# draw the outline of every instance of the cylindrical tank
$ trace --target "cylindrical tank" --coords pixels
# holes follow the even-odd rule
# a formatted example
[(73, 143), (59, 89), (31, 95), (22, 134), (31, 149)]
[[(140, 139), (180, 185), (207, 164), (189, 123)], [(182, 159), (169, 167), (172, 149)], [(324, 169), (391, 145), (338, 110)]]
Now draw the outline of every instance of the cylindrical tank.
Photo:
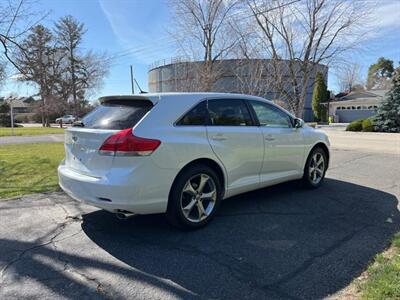
[[(279, 86), (284, 86), (288, 88), (284, 91), (291, 94), (294, 86), (289, 75), (289, 63), (294, 64), (296, 73), (298, 74), (296, 78), (299, 86), (302, 82), (303, 78), (300, 69), (300, 62), (291, 62), (286, 60), (274, 61), (267, 59), (254, 59), (250, 60), (232, 59), (216, 61), (211, 67), (205, 66), (204, 62), (194, 61), (195, 62), (174, 59), (169, 61), (165, 60), (154, 64), (150, 67), (148, 74), (148, 87), (150, 92), (205, 92), (205, 91), (248, 94), (261, 96), (277, 102), (281, 105), (285, 106), (285, 98), (284, 93), (277, 92), (276, 84), (279, 80)], [(309, 78), (304, 109), (304, 120), (311, 121), (314, 119), (311, 107), (312, 93), (314, 85), (316, 72), (320, 72), (327, 81), (328, 67), (318, 63), (313, 69)]]

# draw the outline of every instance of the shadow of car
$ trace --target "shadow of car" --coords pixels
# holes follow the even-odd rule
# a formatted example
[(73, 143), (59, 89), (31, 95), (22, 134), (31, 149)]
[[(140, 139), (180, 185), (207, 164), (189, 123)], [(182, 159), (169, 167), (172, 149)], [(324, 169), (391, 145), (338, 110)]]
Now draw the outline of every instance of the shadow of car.
[[(374, 256), (385, 248), (395, 232), (400, 230), (400, 219), (397, 199), (394, 195), (366, 187), (338, 180), (326, 179), (326, 183), (317, 191), (313, 191), (297, 188), (295, 183), (288, 183), (244, 194), (224, 201), (219, 214), (210, 226), (194, 232), (182, 232), (168, 226), (162, 215), (140, 216), (126, 220), (119, 220), (113, 215), (104, 211), (97, 211), (83, 216), (82, 228), (89, 238), (108, 253), (144, 274), (149, 274), (151, 278), (158, 277), (169, 279), (184, 289), (179, 290), (179, 297), (190, 298), (194, 297), (239, 299), (243, 298), (266, 299), (319, 299), (336, 292), (348, 284), (365, 269)], [(135, 280), (149, 281), (149, 275), (139, 279), (135, 272)]]

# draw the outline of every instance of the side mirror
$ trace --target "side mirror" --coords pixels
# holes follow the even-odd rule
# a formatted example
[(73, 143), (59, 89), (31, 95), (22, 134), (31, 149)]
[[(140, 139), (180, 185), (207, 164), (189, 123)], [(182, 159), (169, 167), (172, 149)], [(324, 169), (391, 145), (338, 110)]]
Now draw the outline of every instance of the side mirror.
[(303, 120), (299, 118), (295, 118), (294, 121), (294, 128), (302, 128), (304, 126), (304, 122)]

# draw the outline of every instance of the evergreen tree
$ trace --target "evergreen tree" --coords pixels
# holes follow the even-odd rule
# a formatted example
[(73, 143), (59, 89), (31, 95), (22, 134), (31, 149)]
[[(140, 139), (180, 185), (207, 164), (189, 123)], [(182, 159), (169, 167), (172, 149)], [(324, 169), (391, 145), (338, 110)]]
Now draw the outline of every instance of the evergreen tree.
[(58, 72), (55, 73), (57, 63), (55, 59), (56, 48), (54, 46), (54, 37), (50, 29), (41, 25), (37, 25), (31, 29), (29, 34), (22, 42), (22, 46), (25, 51), (19, 53), (16, 60), (20, 70), (23, 75), (20, 80), (33, 83), (37, 86), (41, 97), (42, 103), (40, 110), (42, 117), (42, 122), (43, 126), (50, 126), (49, 115), (53, 100), (55, 82), (59, 76)]
[(62, 74), (63, 76), (62, 84), (59, 90), (62, 98), (72, 102), (73, 106), (73, 111), (76, 116), (81, 116), (85, 110), (85, 100), (88, 91), (101, 85), (103, 78), (107, 75), (109, 66), (110, 59), (105, 54), (101, 55), (95, 53), (90, 50), (85, 50), (82, 46), (84, 35), (86, 31), (83, 23), (70, 16), (66, 16), (58, 20), (55, 24), (54, 33), (57, 46), (62, 49), (64, 57), (63, 63), (66, 67), (66, 71)]
[(400, 73), (395, 73), (393, 76), (393, 85), (390, 91), (386, 94), (381, 106), (379, 107), (377, 116), (375, 118), (375, 126), (377, 131), (390, 132), (400, 132)]
[(84, 71), (84, 62), (78, 53), (81, 45), (84, 33), (85, 33), (84, 24), (78, 21), (71, 16), (61, 17), (58, 22), (55, 23), (55, 31), (58, 43), (66, 52), (68, 63), (68, 71), (70, 79), (70, 83), (74, 107), (74, 111), (75, 115), (79, 115), (80, 109), (80, 105), (78, 97), (80, 81), (84, 81), (86, 75)]
[(391, 78), (394, 71), (393, 61), (389, 59), (385, 59), (384, 57), (380, 57), (376, 63), (370, 66), (368, 71), (367, 88), (368, 90), (373, 89), (386, 89), (391, 83)]
[(312, 109), (315, 116), (318, 120), (325, 122), (326, 120), (326, 106), (320, 104), (329, 100), (329, 96), (323, 75), (319, 72), (317, 72), (316, 77), (316, 81), (314, 87), (312, 98)]

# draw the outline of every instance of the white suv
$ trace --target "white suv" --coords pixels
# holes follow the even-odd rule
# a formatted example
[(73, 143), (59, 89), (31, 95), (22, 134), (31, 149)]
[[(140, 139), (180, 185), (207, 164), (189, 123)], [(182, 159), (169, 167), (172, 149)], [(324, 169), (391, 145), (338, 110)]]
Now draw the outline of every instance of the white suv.
[(203, 226), (212, 219), (223, 199), (242, 193), (291, 180), (302, 179), (308, 187), (318, 187), (322, 182), (329, 163), (329, 141), (325, 134), (308, 126), (272, 102), (258, 97), (235, 94), (201, 93), (149, 94), (141, 96), (114, 96), (99, 98), (101, 105), (65, 131), (65, 159), (58, 168), (59, 183), (63, 190), (73, 198), (117, 214), (122, 217), (140, 214), (166, 213), (168, 220), (179, 227), (194, 229)]
[(61, 122), (65, 124), (69, 123), (73, 123), (76, 119), (73, 115), (65, 115), (63, 116), (58, 118), (54, 121), (58, 124), (62, 123)]

